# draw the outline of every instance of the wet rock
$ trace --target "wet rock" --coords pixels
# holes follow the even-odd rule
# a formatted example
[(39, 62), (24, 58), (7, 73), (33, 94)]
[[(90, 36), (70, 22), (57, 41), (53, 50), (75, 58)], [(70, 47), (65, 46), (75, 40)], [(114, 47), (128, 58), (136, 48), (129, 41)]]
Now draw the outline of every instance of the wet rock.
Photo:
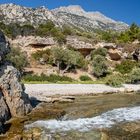
[(74, 96), (67, 96), (53, 97), (39, 96), (35, 97), (37, 98), (37, 100), (42, 102), (49, 103), (62, 102), (74, 102), (75, 98)]

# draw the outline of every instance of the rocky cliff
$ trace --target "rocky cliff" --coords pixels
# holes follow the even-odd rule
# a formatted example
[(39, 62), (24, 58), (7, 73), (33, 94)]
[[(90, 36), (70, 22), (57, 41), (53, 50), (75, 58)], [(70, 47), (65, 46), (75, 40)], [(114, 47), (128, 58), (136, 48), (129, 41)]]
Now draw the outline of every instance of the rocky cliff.
[(7, 63), (4, 59), (6, 54), (10, 51), (9, 44), (6, 40), (3, 33), (0, 30), (0, 133), (4, 132), (3, 131), (2, 126), (3, 126), (5, 121), (6, 121), (12, 117), (21, 117), (25, 115), (31, 111), (32, 110), (32, 106), (31, 105), (27, 94), (25, 94), (23, 85), (20, 82), (20, 74), (11, 64)]
[(122, 22), (119, 22), (105, 16), (99, 12), (87, 12), (84, 10), (79, 6), (75, 6), (61, 7), (53, 10), (49, 10), (45, 7), (33, 8), (29, 8), (17, 5), (11, 4), (2, 4), (4, 5), (0, 5), (0, 21), (2, 21), (6, 24), (12, 23), (27, 24), (31, 24), (35, 26), (36, 25), (47, 22), (49, 20), (53, 21), (56, 25), (62, 27), (63, 25), (67, 25), (85, 30), (103, 29), (104, 30), (109, 29), (118, 30), (116, 31), (124, 30), (128, 28), (128, 25)]

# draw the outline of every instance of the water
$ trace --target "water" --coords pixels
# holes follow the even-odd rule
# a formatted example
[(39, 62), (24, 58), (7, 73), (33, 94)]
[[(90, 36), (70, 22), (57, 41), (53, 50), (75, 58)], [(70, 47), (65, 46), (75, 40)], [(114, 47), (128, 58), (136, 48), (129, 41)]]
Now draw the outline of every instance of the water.
[(34, 122), (31, 124), (26, 125), (25, 128), (30, 129), (28, 128), (39, 127), (48, 130), (52, 133), (65, 132), (69, 131), (73, 131), (86, 132), (94, 129), (107, 128), (111, 127), (116, 124), (118, 123), (125, 122), (139, 121), (140, 119), (140, 106), (136, 106), (138, 107), (129, 107), (114, 109), (110, 111), (105, 112), (98, 116), (90, 118), (81, 118), (74, 120), (55, 120), (49, 120), (45, 121), (41, 120)]

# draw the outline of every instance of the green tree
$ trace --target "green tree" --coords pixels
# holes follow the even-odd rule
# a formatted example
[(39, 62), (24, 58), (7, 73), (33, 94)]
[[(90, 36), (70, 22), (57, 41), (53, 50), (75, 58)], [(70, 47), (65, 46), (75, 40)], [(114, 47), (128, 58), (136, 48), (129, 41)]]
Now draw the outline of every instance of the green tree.
[(129, 77), (129, 81), (134, 84), (140, 82), (140, 68), (134, 68), (130, 74)]
[(11, 50), (11, 51), (7, 56), (7, 60), (11, 62), (12, 62), (12, 63), (18, 70), (23, 71), (25, 66), (27, 66), (28, 62), (27, 59), (27, 55), (23, 52), (22, 52), (20, 48), (16, 48), (12, 47)]
[(93, 59), (96, 55), (100, 55), (104, 57), (106, 57), (107, 53), (107, 49), (105, 48), (97, 48), (97, 49), (92, 51), (91, 54), (91, 58)]
[(52, 54), (54, 61), (54, 62), (57, 66), (59, 70), (63, 70), (62, 73), (66, 72), (67, 71), (71, 68), (73, 67), (74, 68), (79, 67), (77, 68), (81, 68), (84, 67), (85, 63), (84, 57), (78, 52), (73, 50), (66, 49), (66, 48), (57, 47), (52, 50)]
[(93, 60), (93, 74), (98, 78), (106, 75), (108, 71), (108, 69), (107, 65), (106, 60), (103, 56), (99, 55), (96, 55)]
[(125, 60), (121, 62), (121, 64), (116, 65), (116, 66), (115, 70), (123, 74), (126, 74), (131, 72), (133, 68), (138, 66), (138, 63), (135, 61), (129, 60)]

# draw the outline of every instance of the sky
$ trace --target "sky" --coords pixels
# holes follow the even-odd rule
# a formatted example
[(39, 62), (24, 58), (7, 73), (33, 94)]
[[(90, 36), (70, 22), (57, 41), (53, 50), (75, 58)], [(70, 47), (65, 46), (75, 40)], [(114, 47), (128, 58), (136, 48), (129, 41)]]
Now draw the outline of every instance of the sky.
[(48, 8), (49, 9), (53, 9), (62, 6), (75, 5), (79, 5), (84, 9), (87, 11), (98, 11), (107, 16), (113, 19), (118, 21), (122, 21), (128, 24), (130, 24), (134, 22), (140, 25), (140, 0), (0, 0), (0, 4), (7, 3), (13, 3), (18, 4), (23, 6), (32, 7), (36, 8), (34, 7), (44, 6)]

